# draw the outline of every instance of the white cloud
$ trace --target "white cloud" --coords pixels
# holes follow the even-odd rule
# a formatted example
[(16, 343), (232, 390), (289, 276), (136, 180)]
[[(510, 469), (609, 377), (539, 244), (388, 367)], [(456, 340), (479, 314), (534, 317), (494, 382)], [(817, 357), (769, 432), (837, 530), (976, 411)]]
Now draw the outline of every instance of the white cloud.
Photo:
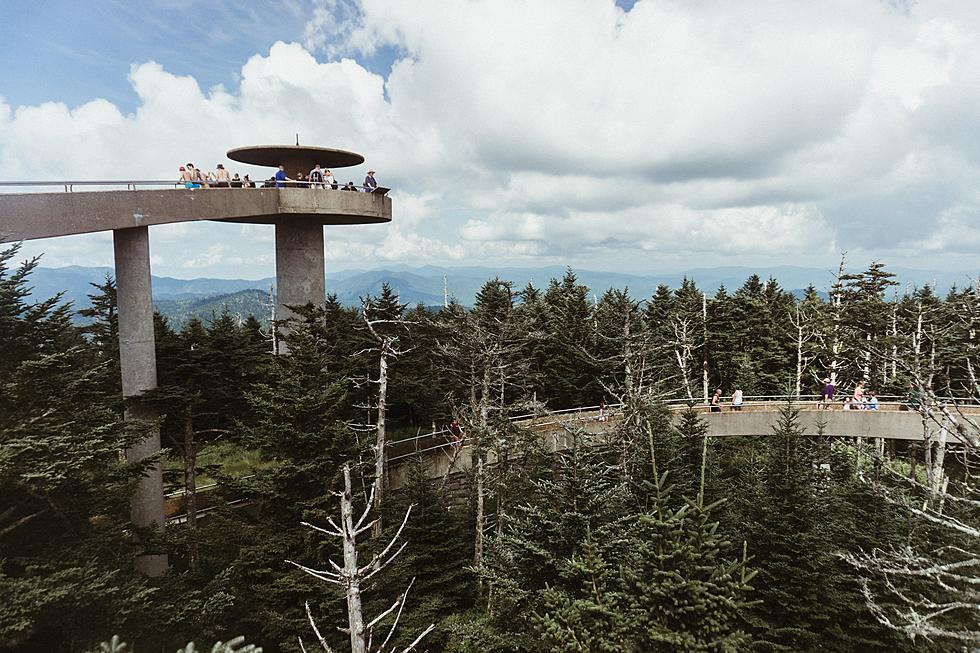
[[(363, 151), (393, 194), (395, 218), (391, 224), (326, 229), (327, 256), (333, 265), (354, 267), (389, 262), (559, 263), (641, 269), (655, 253), (659, 260), (696, 263), (749, 261), (795, 262), (843, 248), (908, 262), (923, 241), (932, 255), (980, 253), (976, 227), (980, 134), (973, 126), (980, 107), (980, 18), (967, 2), (922, 2), (900, 12), (884, 2), (837, 0), (822, 3), (641, 0), (626, 14), (609, 0), (467, 1), (327, 0), (316, 5), (301, 44), (280, 43), (242, 64), (239, 88), (202, 90), (193, 78), (173, 75), (154, 62), (133, 65), (129, 79), (140, 101), (135, 113), (126, 115), (98, 98), (75, 108), (56, 103), (14, 108), (0, 100), (0, 178), (174, 177), (181, 161), (213, 168), (230, 146), (293, 140)], [(271, 230), (264, 226), (194, 225), (153, 230), (164, 273), (196, 272), (254, 277), (271, 274)], [(371, 71), (362, 62), (386, 49), (400, 53), (386, 78)], [(52, 241), (40, 245), (67, 261), (61, 246)], [(359, 180), (363, 167), (337, 176)], [(235, 167), (260, 179), (265, 171)]]

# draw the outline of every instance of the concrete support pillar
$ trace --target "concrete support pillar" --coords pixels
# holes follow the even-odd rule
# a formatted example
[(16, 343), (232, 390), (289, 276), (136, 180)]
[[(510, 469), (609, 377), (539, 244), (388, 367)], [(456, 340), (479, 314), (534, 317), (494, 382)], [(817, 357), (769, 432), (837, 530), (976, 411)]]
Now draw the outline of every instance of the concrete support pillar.
[[(134, 397), (157, 386), (148, 232), (147, 226), (113, 230), (118, 307), (118, 316), (122, 393), (125, 398)], [(137, 486), (131, 500), (131, 519), (136, 526), (146, 527), (163, 524), (165, 518), (162, 476), (158, 463), (148, 470)], [(155, 410), (145, 407), (130, 406), (126, 410), (127, 420), (143, 420), (147, 423), (145, 439), (125, 451), (126, 461), (137, 462), (160, 451), (160, 432), (155, 420), (158, 416)], [(140, 572), (150, 576), (157, 576), (166, 572), (169, 563), (166, 555), (139, 555), (134, 564)]]
[(309, 302), (319, 306), (325, 302), (325, 276), (323, 227), (320, 222), (294, 218), (276, 222), (276, 234), (277, 319), (286, 319), (294, 315), (286, 306), (291, 305), (303, 305)]

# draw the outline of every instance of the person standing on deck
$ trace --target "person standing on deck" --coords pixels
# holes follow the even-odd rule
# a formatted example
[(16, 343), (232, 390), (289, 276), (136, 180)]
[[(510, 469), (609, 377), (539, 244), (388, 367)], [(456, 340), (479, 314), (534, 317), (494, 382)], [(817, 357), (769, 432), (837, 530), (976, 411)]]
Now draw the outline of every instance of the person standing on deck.
[(216, 167), (215, 177), (216, 183), (216, 187), (222, 188), (226, 188), (230, 187), (230, 182), (231, 180), (228, 172), (220, 162)]
[(286, 186), (286, 182), (290, 182), (294, 180), (288, 178), (284, 170), (284, 165), (279, 165), (278, 170), (275, 174), (276, 186), (278, 188), (283, 188)]
[(715, 392), (710, 401), (710, 412), (721, 412), (721, 398), (722, 392), (721, 388), (717, 388)]
[(740, 412), (742, 410), (743, 398), (743, 393), (740, 388), (736, 388), (732, 396), (731, 401), (731, 410)]
[(324, 175), (320, 165), (316, 164), (314, 168), (309, 173), (310, 186), (314, 188), (323, 187), (324, 183)]
[(365, 192), (373, 192), (378, 186), (374, 176), (375, 171), (369, 170), (365, 178), (364, 183)]
[(828, 408), (834, 403), (835, 387), (831, 382), (831, 378), (825, 378), (823, 381), (824, 385), (821, 394), (821, 409)]

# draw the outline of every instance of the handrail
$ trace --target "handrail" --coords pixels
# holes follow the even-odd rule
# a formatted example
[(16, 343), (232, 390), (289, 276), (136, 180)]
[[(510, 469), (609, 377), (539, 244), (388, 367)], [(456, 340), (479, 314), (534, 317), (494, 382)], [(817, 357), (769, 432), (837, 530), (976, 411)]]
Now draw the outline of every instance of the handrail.
[[(769, 403), (780, 403), (785, 402), (810, 404), (819, 402), (820, 395), (749, 395), (745, 395), (742, 406), (757, 406)], [(597, 412), (601, 406), (595, 405), (549, 411), (533, 414), (516, 415), (508, 418), (510, 423), (558, 416), (574, 413)], [(397, 445), (451, 434), (449, 428), (387, 442), (386, 449)], [(465, 437), (458, 441), (447, 441), (434, 446), (416, 450), (387, 459), (388, 463), (435, 449), (444, 448), (465, 442), (470, 439)], [(688, 405), (699, 408), (707, 408), (711, 405), (706, 403), (700, 398), (693, 401), (687, 398), (663, 400), (666, 405)], [(904, 405), (908, 403), (905, 397), (898, 395), (878, 395), (879, 406), (894, 405)], [(973, 404), (977, 403), (976, 398), (937, 397), (937, 400), (948, 403)], [(558, 421), (535, 421), (535, 426), (546, 426), (559, 423)], [(615, 409), (621, 408), (622, 404), (606, 404), (605, 409), (611, 412)], [(731, 408), (731, 402), (721, 404), (722, 408)], [(859, 409), (854, 412), (873, 412)]]
[[(182, 189), (187, 182), (180, 180), (81, 180), (47, 181), (35, 180), (13, 181), (0, 181), (0, 187), (63, 187), (66, 192), (73, 192), (75, 186), (125, 186), (127, 190), (137, 190), (137, 186), (171, 186), (177, 189)], [(196, 180), (190, 183), (199, 184), (208, 184), (208, 188), (201, 187), (195, 190), (228, 190), (232, 189), (245, 190), (245, 186), (217, 186), (218, 183), (239, 183), (244, 180), (221, 182), (213, 180)], [(309, 188), (318, 187), (326, 190), (324, 182), (296, 181), (277, 182), (283, 184), (287, 188)], [(274, 188), (279, 186), (263, 186), (269, 179), (250, 179), (251, 186), (247, 189)], [(374, 194), (375, 188), (362, 185), (355, 185), (359, 192)], [(338, 183), (338, 187), (329, 190), (344, 190), (344, 185)]]

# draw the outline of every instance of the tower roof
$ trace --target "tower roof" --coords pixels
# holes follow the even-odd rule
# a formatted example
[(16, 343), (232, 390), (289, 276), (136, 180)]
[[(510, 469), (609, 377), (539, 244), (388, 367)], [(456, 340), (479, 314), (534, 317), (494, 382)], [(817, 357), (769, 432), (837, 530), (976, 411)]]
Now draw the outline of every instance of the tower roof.
[(327, 169), (347, 167), (361, 164), (365, 161), (362, 155), (349, 151), (331, 148), (288, 145), (260, 145), (235, 148), (226, 153), (229, 159), (243, 163), (271, 167), (285, 166), (287, 175), (292, 175), (299, 171), (305, 173), (318, 164)]

